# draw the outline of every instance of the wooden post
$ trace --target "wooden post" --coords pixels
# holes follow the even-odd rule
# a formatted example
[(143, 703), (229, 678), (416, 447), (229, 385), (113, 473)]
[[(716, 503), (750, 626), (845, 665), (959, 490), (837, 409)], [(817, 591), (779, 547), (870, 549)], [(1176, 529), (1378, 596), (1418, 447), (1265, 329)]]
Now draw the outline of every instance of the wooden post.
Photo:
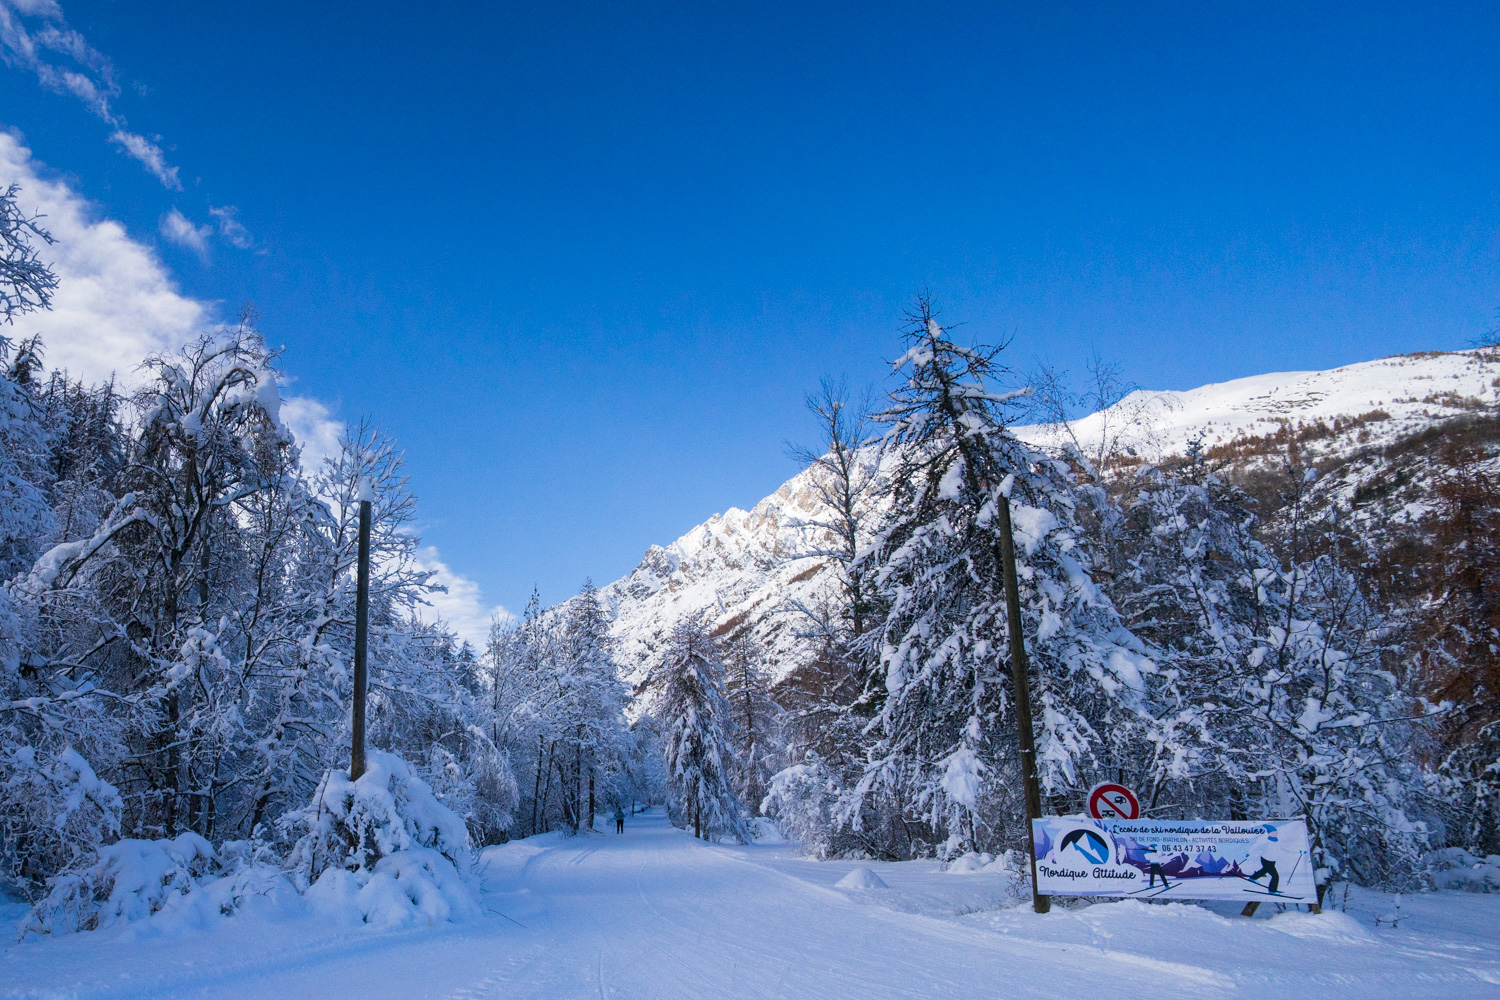
[(1041, 914), (1050, 911), (1050, 898), (1038, 892), (1034, 835), (1031, 821), (1040, 818), (1041, 810), (1027, 664), (1022, 625), (1012, 527), (1008, 496), (1002, 496), (997, 506), (1001, 531), (1001, 557), (1008, 618), (1008, 626), (1014, 685), (1026, 814), (1027, 839), (1031, 863), (1034, 912)]
[(355, 638), (352, 748), (350, 780), (358, 780), (366, 770), (366, 752), (367, 642), (369, 599), (369, 572), (371, 512), (368, 484), (361, 484), (360, 491)]

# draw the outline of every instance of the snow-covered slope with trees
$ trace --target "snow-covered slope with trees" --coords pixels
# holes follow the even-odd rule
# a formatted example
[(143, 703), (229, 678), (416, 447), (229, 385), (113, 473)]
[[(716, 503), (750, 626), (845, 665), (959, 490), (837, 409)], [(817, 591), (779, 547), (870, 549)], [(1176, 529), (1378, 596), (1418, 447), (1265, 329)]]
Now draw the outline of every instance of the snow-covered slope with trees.
[[(1137, 390), (1109, 408), (1073, 422), (1072, 431), (1087, 454), (1097, 448), (1102, 438), (1119, 436), (1119, 448), (1135, 450), (1149, 461), (1183, 453), (1196, 440), (1205, 451), (1249, 438), (1273, 434), (1287, 425), (1359, 421), (1360, 428), (1369, 431), (1362, 441), (1389, 441), (1439, 421), (1500, 403), (1500, 358), (1491, 348), (1454, 352), (1428, 352), (1390, 357), (1324, 371), (1271, 373), (1211, 384), (1187, 391)], [(1037, 445), (1058, 445), (1069, 439), (1059, 428), (1040, 426), (1016, 429), (1019, 435)]]
[[(1194, 444), (1228, 462), (1248, 463), (1275, 451), (1278, 441), (1291, 433), (1312, 461), (1323, 462), (1405, 438), (1435, 425), (1500, 406), (1500, 353), (1484, 349), (1402, 355), (1322, 371), (1271, 373), (1180, 391), (1137, 390), (1106, 410), (1073, 421), (1070, 431), (1043, 423), (1015, 428), (1018, 436), (1034, 445), (1053, 449), (1076, 441), (1089, 455), (1107, 438), (1110, 455), (1153, 462), (1184, 453)], [(823, 558), (797, 555), (819, 548), (811, 530), (798, 526), (820, 515), (818, 494), (812, 487), (813, 470), (803, 470), (749, 511), (732, 508), (707, 520), (667, 546), (652, 546), (631, 574), (600, 590), (620, 644), (620, 659), (638, 680), (655, 660), (673, 626), (690, 614), (707, 610), (714, 629), (722, 634), (747, 633), (763, 646), (772, 678), (782, 678), (808, 651), (806, 618), (796, 608), (816, 606), (833, 585)]]

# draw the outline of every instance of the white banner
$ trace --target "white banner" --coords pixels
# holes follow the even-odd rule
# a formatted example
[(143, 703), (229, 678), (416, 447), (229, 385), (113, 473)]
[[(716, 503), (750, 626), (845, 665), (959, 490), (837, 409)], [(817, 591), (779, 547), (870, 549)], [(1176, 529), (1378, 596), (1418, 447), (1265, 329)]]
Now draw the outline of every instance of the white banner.
[(1305, 823), (1301, 820), (1243, 821), (1174, 821), (1046, 817), (1033, 821), (1038, 892), (1051, 895), (1122, 896), (1300, 903), (1316, 902), (1316, 891)]

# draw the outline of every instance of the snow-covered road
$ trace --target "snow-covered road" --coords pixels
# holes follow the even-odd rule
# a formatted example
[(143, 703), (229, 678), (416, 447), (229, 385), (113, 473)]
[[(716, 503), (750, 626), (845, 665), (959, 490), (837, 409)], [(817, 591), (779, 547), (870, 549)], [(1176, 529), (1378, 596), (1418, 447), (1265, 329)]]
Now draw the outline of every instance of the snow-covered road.
[[(123, 937), (94, 934), (9, 946), (0, 956), (0, 996), (73, 997), (626, 998), (1195, 997), (1272, 997), (1326, 993), (1358, 997), (1500, 996), (1500, 944), (1495, 939), (1500, 897), (1443, 894), (1407, 899), (1403, 927), (1395, 932), (1356, 912), (1247, 921), (1184, 905), (1108, 904), (1037, 917), (1024, 908), (1004, 908), (1003, 876), (942, 874), (932, 862), (873, 866), (891, 888), (853, 892), (832, 886), (853, 864), (796, 861), (784, 847), (711, 847), (670, 826), (658, 812), (632, 819), (624, 836), (540, 837), (485, 852), (482, 923), (391, 933), (323, 928), (308, 920), (224, 920), (218, 928), (168, 937), (133, 929)], [(1387, 900), (1371, 895), (1364, 901), (1377, 910)]]

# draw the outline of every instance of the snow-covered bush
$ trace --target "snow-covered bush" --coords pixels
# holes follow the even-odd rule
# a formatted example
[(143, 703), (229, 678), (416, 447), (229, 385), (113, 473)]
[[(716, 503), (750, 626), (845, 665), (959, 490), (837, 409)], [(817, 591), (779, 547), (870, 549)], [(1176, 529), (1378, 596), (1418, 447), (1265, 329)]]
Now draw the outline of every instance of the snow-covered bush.
[(336, 922), (389, 928), (473, 919), (481, 912), (472, 890), (447, 857), (435, 849), (416, 847), (383, 855), (370, 871), (330, 868), (307, 889), (306, 898), (315, 911)]
[(284, 830), (303, 830), (288, 856), (293, 878), (316, 908), (359, 922), (388, 926), (465, 919), (478, 915), (478, 905), (466, 880), (472, 858), (466, 822), (436, 799), (428, 785), (396, 754), (371, 749), (367, 755), (367, 771), (351, 782), (345, 769), (327, 771), (311, 803), (283, 818)]
[(481, 912), (466, 877), (471, 850), (463, 819), (442, 804), (400, 756), (370, 750), (368, 771), (352, 783), (342, 770), (327, 773), (312, 804), (287, 816), (284, 826), (302, 832), (283, 868), (262, 843), (231, 842), (219, 853), (201, 836), (188, 832), (169, 840), (124, 839), (99, 851), (95, 862), (51, 879), (48, 895), (37, 904), (22, 929), (23, 933), (51, 934), (85, 931), (150, 920), (155, 928), (194, 926), (247, 909), (299, 913), (309, 907), (322, 918), (338, 923), (394, 927), (474, 918)]
[(835, 816), (844, 789), (831, 769), (810, 751), (806, 762), (785, 768), (772, 777), (760, 808), (763, 814), (775, 820), (785, 838), (797, 842), (805, 855), (820, 860), (846, 852), (848, 837), (841, 834)]
[(470, 844), (464, 820), (436, 799), (431, 789), (402, 758), (388, 752), (367, 750), (367, 770), (356, 780), (350, 781), (346, 768), (327, 771), (310, 804), (286, 815), (282, 822), (285, 829), (304, 831), (292, 849), (288, 863), (310, 883), (330, 868), (370, 871), (385, 856), (399, 851), (431, 848), (462, 872), (470, 864)]
[(473, 759), (465, 761), (436, 742), (428, 750), (424, 771), (434, 794), (444, 805), (467, 819), (472, 841), (480, 844), (498, 841), (512, 825), (519, 802), (519, 791), (516, 780), (507, 760), (493, 749), (475, 755)]
[(91, 930), (143, 920), (160, 911), (174, 899), (192, 892), (201, 878), (221, 871), (220, 861), (210, 843), (190, 831), (170, 840), (125, 839), (101, 849), (96, 862), (81, 870), (54, 877), (47, 895), (36, 905), (22, 928), (22, 933), (57, 934)]
[(508, 761), (497, 752), (491, 752), (478, 760), (473, 769), (473, 792), (466, 812), (470, 825), (488, 840), (496, 838), (513, 825), (520, 798), (517, 781)]
[(1428, 867), (1433, 885), (1437, 888), (1483, 893), (1500, 892), (1500, 855), (1476, 856), (1460, 848), (1447, 848), (1430, 852), (1422, 858)]
[(27, 745), (0, 751), (0, 852), (5, 864), (5, 873), (23, 894), (34, 897), (50, 877), (91, 859), (97, 846), (119, 834), (123, 804), (116, 788), (98, 777), (88, 762), (71, 747), (52, 754)]

